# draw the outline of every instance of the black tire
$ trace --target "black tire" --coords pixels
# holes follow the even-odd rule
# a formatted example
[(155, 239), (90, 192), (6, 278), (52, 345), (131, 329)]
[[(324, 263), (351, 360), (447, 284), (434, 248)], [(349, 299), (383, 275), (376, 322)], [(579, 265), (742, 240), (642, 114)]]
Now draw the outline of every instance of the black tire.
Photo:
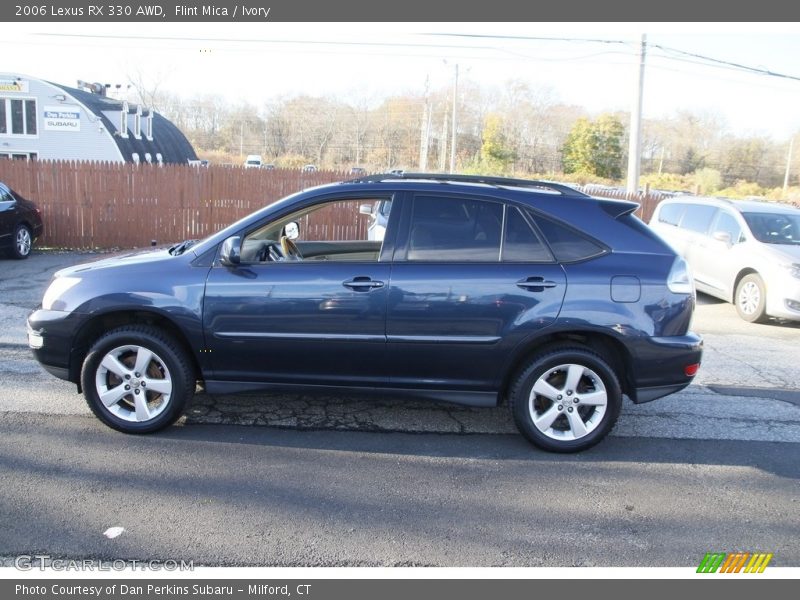
[(31, 229), (26, 225), (22, 224), (18, 224), (14, 231), (10, 253), (13, 258), (18, 259), (24, 259), (29, 257), (33, 246), (33, 241)]
[(743, 320), (753, 323), (764, 323), (768, 318), (766, 314), (766, 288), (762, 279), (758, 274), (752, 273), (742, 278), (739, 282), (737, 286), (734, 299), (734, 303), (738, 314)]
[[(622, 402), (622, 394), (617, 374), (600, 355), (583, 347), (569, 346), (555, 346), (535, 355), (519, 373), (510, 389), (510, 406), (517, 428), (534, 445), (544, 450), (561, 453), (569, 453), (583, 451), (597, 444), (611, 431), (620, 413)], [(555, 397), (551, 400), (543, 395), (532, 393), (534, 387), (540, 380), (549, 387)], [(532, 410), (539, 417), (556, 415), (549, 426), (543, 425), (547, 434), (535, 425)], [(579, 436), (570, 423), (573, 418), (579, 418), (587, 432)], [(571, 371), (580, 374), (574, 390), (566, 388)], [(596, 402), (603, 398), (603, 392), (605, 397), (605, 406), (580, 404), (580, 396), (585, 394), (587, 401)], [(574, 370), (558, 368), (574, 366), (578, 367)]]
[[(191, 401), (195, 389), (196, 377), (190, 361), (182, 347), (169, 335), (155, 327), (143, 325), (130, 325), (115, 329), (100, 337), (92, 346), (84, 361), (81, 376), (84, 395), (91, 410), (106, 425), (126, 433), (149, 433), (168, 427), (178, 419)], [(115, 372), (104, 366), (102, 361), (111, 356), (120, 363)], [(154, 356), (148, 360), (144, 372), (135, 370), (137, 360), (145, 361), (148, 351)], [(108, 406), (101, 401), (101, 390), (111, 398), (120, 397)], [(163, 389), (153, 390), (170, 387), (168, 394), (162, 393)]]

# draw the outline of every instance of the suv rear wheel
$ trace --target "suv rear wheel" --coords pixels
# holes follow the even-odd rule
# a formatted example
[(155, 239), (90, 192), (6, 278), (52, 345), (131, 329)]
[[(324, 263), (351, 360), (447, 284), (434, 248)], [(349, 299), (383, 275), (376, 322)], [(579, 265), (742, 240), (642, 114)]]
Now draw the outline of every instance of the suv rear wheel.
[(111, 427), (127, 433), (148, 433), (167, 427), (177, 420), (193, 396), (195, 385), (194, 373), (185, 352), (173, 339), (155, 327), (134, 325), (114, 329), (97, 340), (85, 358), (81, 375), (81, 379), (85, 397), (90, 408), (99, 419)]
[(601, 356), (587, 349), (578, 347), (557, 347), (534, 356), (517, 378), (511, 389), (510, 398), (512, 414), (519, 431), (533, 444), (545, 450), (565, 453), (582, 451), (598, 443), (610, 432), (618, 417), (621, 408), (622, 396), (618, 379), (613, 370)]
[(13, 241), (13, 245), (11, 249), (11, 254), (13, 258), (20, 259), (25, 259), (30, 255), (33, 241), (31, 231), (29, 227), (23, 224), (20, 224), (15, 228)]

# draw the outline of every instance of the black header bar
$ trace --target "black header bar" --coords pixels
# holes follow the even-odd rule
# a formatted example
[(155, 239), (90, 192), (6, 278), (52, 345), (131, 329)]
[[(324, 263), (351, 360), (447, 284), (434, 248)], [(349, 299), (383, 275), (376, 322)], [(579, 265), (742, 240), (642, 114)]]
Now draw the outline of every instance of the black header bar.
[(695, 0), (671, 0), (667, 2), (643, 2), (639, 0), (573, 0), (569, 2), (508, 0), (432, 2), (428, 0), (403, 0), (399, 2), (382, 2), (374, 0), (219, 0), (212, 2), (193, 0), (111, 0), (58, 0), (52, 1), (13, 0), (0, 5), (0, 15), (3, 21), (18, 22), (448, 22), (711, 22), (788, 22), (800, 20), (800, 3), (783, 0), (762, 0), (756, 3), (731, 3), (699, 2)]

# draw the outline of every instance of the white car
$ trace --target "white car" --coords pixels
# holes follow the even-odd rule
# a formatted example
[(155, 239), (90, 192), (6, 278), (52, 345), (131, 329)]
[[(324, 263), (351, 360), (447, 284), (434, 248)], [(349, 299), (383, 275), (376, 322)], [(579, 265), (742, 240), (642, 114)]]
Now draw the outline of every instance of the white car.
[(800, 321), (800, 210), (787, 205), (773, 203), (697, 197), (679, 196), (664, 200), (657, 206), (649, 225), (682, 256), (686, 259), (692, 270), (697, 290), (735, 304), (739, 316), (749, 322), (764, 322), (769, 316)]

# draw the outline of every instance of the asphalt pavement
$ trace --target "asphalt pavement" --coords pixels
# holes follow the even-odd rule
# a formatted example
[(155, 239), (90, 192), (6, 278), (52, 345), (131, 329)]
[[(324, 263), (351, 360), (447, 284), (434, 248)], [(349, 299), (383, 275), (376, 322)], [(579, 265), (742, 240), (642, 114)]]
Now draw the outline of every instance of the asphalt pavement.
[[(202, 425), (180, 426), (146, 437), (119, 434), (88, 418), (6, 413), (0, 416), (0, 459), (4, 479), (0, 491), (0, 548), (6, 557), (36, 552), (57, 557), (140, 560), (193, 560), (195, 565), (266, 566), (697, 566), (706, 552), (743, 550), (774, 553), (773, 566), (800, 566), (799, 496), (797, 455), (784, 443), (654, 439), (612, 437), (586, 453), (565, 456), (534, 451), (519, 435), (414, 434), (284, 430), (265, 427)], [(121, 536), (108, 540), (102, 533), (112, 527), (125, 528)]]

